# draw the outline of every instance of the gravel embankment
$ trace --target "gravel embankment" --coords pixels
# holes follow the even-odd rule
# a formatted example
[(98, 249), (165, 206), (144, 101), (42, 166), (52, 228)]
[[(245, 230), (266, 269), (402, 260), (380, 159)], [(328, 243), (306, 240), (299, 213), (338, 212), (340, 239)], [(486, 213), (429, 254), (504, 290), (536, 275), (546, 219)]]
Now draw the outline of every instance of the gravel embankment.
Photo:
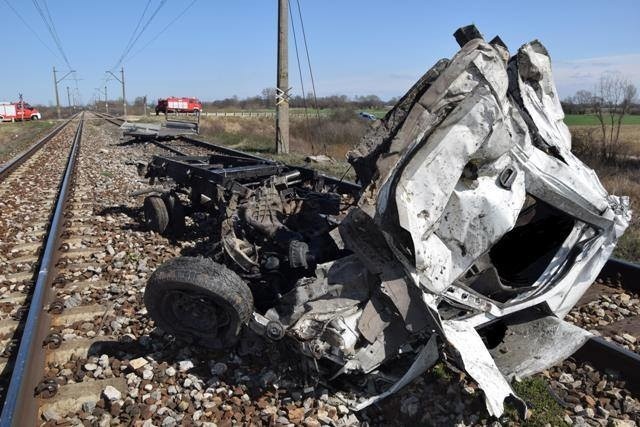
[[(147, 426), (204, 425), (301, 425), (308, 426), (387, 425), (499, 425), (522, 425), (511, 412), (498, 422), (487, 417), (481, 391), (463, 374), (452, 372), (441, 364), (397, 394), (378, 405), (356, 414), (350, 412), (333, 390), (297, 369), (297, 358), (284, 343), (268, 344), (246, 332), (235, 350), (220, 352), (209, 351), (156, 329), (147, 314), (142, 299), (147, 279), (153, 270), (163, 262), (180, 254), (197, 255), (208, 251), (206, 218), (199, 217), (196, 223), (189, 219), (186, 236), (178, 240), (168, 239), (145, 229), (141, 222), (142, 196), (131, 198), (130, 193), (148, 186), (137, 174), (135, 162), (148, 160), (152, 154), (168, 154), (152, 144), (133, 145), (119, 143), (117, 128), (98, 119), (86, 122), (73, 201), (74, 211), (67, 224), (68, 256), (61, 260), (56, 289), (66, 308), (53, 327), (64, 339), (59, 349), (49, 350), (45, 377), (55, 379), (61, 386), (57, 396), (43, 401), (42, 420), (47, 425), (106, 425), (129, 424)], [(626, 391), (624, 382), (610, 374), (566, 362), (542, 374), (555, 400), (563, 405), (559, 423), (578, 425), (635, 425), (640, 422), (640, 403)], [(637, 295), (610, 294), (573, 311), (569, 319), (588, 329), (603, 327), (639, 314)], [(81, 389), (84, 385), (87, 399), (68, 399), (68, 393)]]

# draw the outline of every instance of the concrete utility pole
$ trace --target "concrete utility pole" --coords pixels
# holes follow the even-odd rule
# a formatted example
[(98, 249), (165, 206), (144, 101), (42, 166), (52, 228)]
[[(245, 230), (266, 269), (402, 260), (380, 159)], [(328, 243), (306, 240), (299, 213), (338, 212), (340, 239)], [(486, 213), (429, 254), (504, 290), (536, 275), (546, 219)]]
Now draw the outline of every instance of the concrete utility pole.
[(58, 83), (59, 83), (65, 79), (66, 77), (75, 72), (75, 70), (70, 71), (61, 78), (57, 80), (57, 72), (54, 65), (53, 70), (53, 76), (55, 92), (56, 102), (57, 118), (61, 120), (61, 114), (59, 96), (58, 87)]
[(107, 115), (109, 113), (108, 106), (107, 90), (107, 86), (105, 84), (104, 88), (105, 102), (105, 111)]
[(70, 88), (69, 86), (66, 86), (67, 93), (68, 99), (68, 107), (71, 107), (71, 103)]
[(277, 65), (276, 107), (276, 153), (289, 153), (289, 104), (288, 67), (288, 0), (278, 0), (278, 42)]
[(143, 98), (144, 114), (145, 118), (147, 115), (147, 98), (146, 94)]
[(122, 66), (121, 71), (121, 78), (119, 78), (110, 71), (106, 71), (106, 73), (110, 74), (112, 76), (118, 81), (121, 83), (122, 87), (123, 109), (124, 113), (124, 117), (126, 120), (127, 112), (127, 107), (125, 89), (125, 83), (124, 70)]
[(122, 66), (121, 70), (121, 74), (122, 92), (123, 101), (124, 117), (126, 121), (127, 113), (127, 107), (125, 91), (125, 84), (124, 69)]
[(61, 114), (59, 100), (58, 88), (57, 83), (58, 83), (56, 75), (56, 70), (54, 65), (53, 70), (53, 78), (55, 90), (56, 106), (57, 114), (57, 118), (61, 120)]

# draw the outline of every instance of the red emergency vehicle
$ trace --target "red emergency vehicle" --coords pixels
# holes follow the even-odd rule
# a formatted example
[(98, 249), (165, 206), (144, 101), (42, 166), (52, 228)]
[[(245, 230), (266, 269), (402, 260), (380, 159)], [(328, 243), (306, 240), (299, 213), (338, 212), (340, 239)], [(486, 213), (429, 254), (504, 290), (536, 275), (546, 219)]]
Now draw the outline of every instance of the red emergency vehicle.
[(34, 120), (38, 120), (41, 119), (41, 113), (35, 108), (25, 102), (19, 103), (21, 102), (0, 102), (0, 121)]
[(157, 115), (161, 112), (165, 114), (169, 112), (186, 113), (200, 113), (202, 110), (201, 102), (196, 98), (187, 98), (169, 97), (165, 99), (159, 99), (155, 110)]

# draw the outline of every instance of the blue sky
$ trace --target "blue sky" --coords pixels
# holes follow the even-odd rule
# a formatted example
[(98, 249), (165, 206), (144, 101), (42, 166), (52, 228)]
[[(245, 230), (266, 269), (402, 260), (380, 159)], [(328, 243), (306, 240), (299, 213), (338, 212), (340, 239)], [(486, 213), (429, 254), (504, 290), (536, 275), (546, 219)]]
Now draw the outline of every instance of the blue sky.
[[(578, 89), (591, 89), (601, 72), (618, 71), (640, 84), (640, 0), (582, 1), (485, 1), (370, 0), (364, 1), (300, 0), (318, 94), (376, 94), (384, 98), (400, 95), (439, 58), (452, 56), (458, 48), (451, 34), (459, 26), (475, 23), (488, 40), (499, 34), (513, 53), (522, 44), (537, 37), (546, 45), (552, 56), (556, 81), (561, 95), (570, 95)], [(125, 62), (128, 99), (147, 94), (150, 99), (171, 95), (217, 99), (235, 95), (242, 97), (258, 94), (263, 88), (275, 86), (277, 0), (197, 0), (191, 8), (153, 42)], [(80, 79), (77, 83), (83, 102), (89, 101), (95, 95), (95, 88), (104, 86), (104, 71), (113, 67), (122, 53), (148, 0), (114, 0), (104, 1), (48, 0), (47, 5), (66, 56)], [(65, 71), (69, 68), (59, 54), (53, 55), (19, 19), (6, 3), (12, 5), (51, 50), (57, 52), (53, 41), (31, 0), (0, 0), (0, 21), (5, 42), (1, 52), (0, 100), (15, 100), (19, 91), (32, 103), (54, 103), (51, 66)], [(192, 0), (167, 0), (131, 50), (132, 54), (142, 48), (182, 11)], [(290, 44), (290, 83), (295, 93), (301, 91), (292, 38)], [(119, 84), (114, 80), (107, 82), (110, 98), (119, 96)], [(66, 106), (66, 85), (76, 86), (72, 80), (60, 83), (62, 102)], [(147, 13), (148, 17), (162, 0), (152, 0)], [(305, 75), (305, 89), (310, 88), (309, 78)], [(46, 0), (36, 0), (43, 8)]]

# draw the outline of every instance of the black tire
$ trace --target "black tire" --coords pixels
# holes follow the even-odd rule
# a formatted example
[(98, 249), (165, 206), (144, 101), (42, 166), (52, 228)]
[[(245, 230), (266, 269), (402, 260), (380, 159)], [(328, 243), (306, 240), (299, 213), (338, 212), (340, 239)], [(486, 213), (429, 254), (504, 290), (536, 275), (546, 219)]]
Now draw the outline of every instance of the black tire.
[(163, 197), (169, 216), (169, 223), (166, 231), (175, 236), (180, 236), (184, 234), (186, 226), (185, 219), (186, 219), (184, 207), (178, 197), (172, 194), (170, 194)]
[(153, 195), (151, 196), (147, 196), (144, 200), (144, 216), (146, 224), (150, 229), (159, 233), (164, 233), (169, 223), (169, 214), (165, 203), (161, 197)]
[(39, 120), (38, 116), (34, 116), (36, 115), (32, 116), (31, 115), (31, 119), (32, 121)]
[(231, 346), (235, 343), (243, 325), (248, 323), (253, 311), (253, 297), (247, 284), (234, 272), (208, 258), (178, 257), (163, 264), (152, 274), (145, 289), (144, 302), (150, 316), (160, 328), (176, 336), (187, 335), (193, 338), (200, 344), (209, 348), (219, 349)]

